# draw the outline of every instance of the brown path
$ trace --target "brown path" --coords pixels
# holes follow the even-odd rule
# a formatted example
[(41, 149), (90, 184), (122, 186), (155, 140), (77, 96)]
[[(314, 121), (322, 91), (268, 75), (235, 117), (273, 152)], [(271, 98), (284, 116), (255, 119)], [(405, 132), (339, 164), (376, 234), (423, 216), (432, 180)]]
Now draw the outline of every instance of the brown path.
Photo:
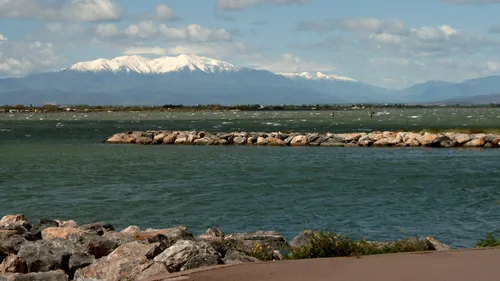
[(468, 249), (443, 252), (408, 253), (360, 257), (362, 258), (338, 258), (290, 261), (235, 265), (190, 271), (151, 278), (143, 281), (175, 281), (179, 280), (192, 281), (500, 281), (500, 249)]

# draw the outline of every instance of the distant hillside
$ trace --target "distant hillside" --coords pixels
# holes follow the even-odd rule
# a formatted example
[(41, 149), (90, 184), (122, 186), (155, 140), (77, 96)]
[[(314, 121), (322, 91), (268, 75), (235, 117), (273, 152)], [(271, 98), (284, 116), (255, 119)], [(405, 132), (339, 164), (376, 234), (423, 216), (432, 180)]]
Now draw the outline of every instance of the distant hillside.
[(0, 104), (11, 104), (38, 105), (46, 103), (69, 104), (111, 105), (214, 104), (230, 105), (241, 104), (257, 104), (270, 105), (293, 104), (340, 104), (363, 103), (427, 103), (448, 100), (467, 99), (472, 97), (496, 94), (500, 91), (500, 75), (469, 80), (459, 83), (439, 81), (431, 81), (413, 86), (399, 91), (377, 87), (349, 77), (319, 73), (276, 73), (237, 66), (230, 63), (191, 54), (184, 54), (179, 56), (150, 59), (139, 56), (121, 56), (110, 60), (102, 59), (78, 63), (59, 71), (31, 75), (21, 78), (10, 78), (0, 79)]
[(500, 94), (493, 94), (489, 95), (481, 95), (465, 98), (460, 98), (450, 99), (439, 101), (432, 104), (448, 104), (453, 105), (451, 104), (472, 105), (479, 105), (496, 104), (500, 104)]

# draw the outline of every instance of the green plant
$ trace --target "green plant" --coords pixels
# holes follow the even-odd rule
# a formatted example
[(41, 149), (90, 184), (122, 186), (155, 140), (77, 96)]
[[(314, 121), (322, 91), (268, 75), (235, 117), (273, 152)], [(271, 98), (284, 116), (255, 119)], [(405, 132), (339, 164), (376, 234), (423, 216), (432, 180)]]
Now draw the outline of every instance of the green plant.
[(485, 238), (476, 243), (477, 247), (481, 248), (488, 247), (499, 247), (500, 245), (500, 238), (495, 236), (494, 236), (492, 232), (488, 232)]
[(262, 261), (270, 261), (274, 259), (274, 255), (273, 250), (270, 246), (270, 245), (265, 246), (267, 245), (256, 244), (254, 247), (250, 256), (254, 257)]
[(328, 257), (352, 256), (361, 254), (360, 249), (367, 242), (363, 241), (356, 241), (349, 237), (335, 233), (321, 231), (319, 232), (314, 232), (312, 236), (307, 240), (306, 244), (300, 247), (292, 249), (291, 259), (297, 259), (319, 258)]

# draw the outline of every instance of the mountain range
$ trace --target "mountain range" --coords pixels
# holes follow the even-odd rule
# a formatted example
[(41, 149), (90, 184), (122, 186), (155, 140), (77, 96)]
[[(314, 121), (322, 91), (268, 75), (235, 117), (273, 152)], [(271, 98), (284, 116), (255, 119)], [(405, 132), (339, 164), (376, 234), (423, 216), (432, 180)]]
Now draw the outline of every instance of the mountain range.
[[(37, 105), (46, 103), (71, 104), (107, 105), (218, 104), (228, 105), (241, 104), (319, 104), (368, 103), (429, 103), (465, 100), (472, 102), (491, 103), (490, 99), (498, 101), (500, 90), (500, 76), (492, 76), (455, 83), (440, 81), (431, 81), (400, 90), (387, 89), (364, 83), (355, 79), (347, 77), (320, 73), (278, 73), (237, 66), (230, 63), (191, 54), (183, 54), (178, 56), (149, 59), (139, 56), (123, 56), (108, 60), (103, 58), (92, 61), (80, 62), (58, 71), (34, 74), (19, 78), (0, 78), (0, 104), (30, 104)], [(482, 98), (475, 99), (476, 95)]]

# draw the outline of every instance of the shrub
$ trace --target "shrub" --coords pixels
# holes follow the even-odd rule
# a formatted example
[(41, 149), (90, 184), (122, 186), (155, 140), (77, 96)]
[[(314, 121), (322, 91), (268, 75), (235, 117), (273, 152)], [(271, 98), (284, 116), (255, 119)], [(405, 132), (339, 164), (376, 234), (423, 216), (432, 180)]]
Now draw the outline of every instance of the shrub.
[(292, 249), (292, 259), (298, 259), (317, 258), (330, 257), (351, 256), (360, 254), (360, 250), (367, 242), (355, 241), (350, 237), (334, 233), (321, 231), (319, 232), (315, 232), (308, 240), (305, 245)]
[(499, 247), (500, 245), (500, 240), (499, 238), (494, 236), (492, 232), (489, 232), (484, 239), (482, 239), (478, 242), (476, 243), (477, 247), (481, 248), (488, 247)]
[(268, 244), (267, 246), (259, 244), (256, 244), (254, 247), (250, 256), (254, 257), (262, 261), (271, 261), (274, 259), (274, 255), (273, 250)]

